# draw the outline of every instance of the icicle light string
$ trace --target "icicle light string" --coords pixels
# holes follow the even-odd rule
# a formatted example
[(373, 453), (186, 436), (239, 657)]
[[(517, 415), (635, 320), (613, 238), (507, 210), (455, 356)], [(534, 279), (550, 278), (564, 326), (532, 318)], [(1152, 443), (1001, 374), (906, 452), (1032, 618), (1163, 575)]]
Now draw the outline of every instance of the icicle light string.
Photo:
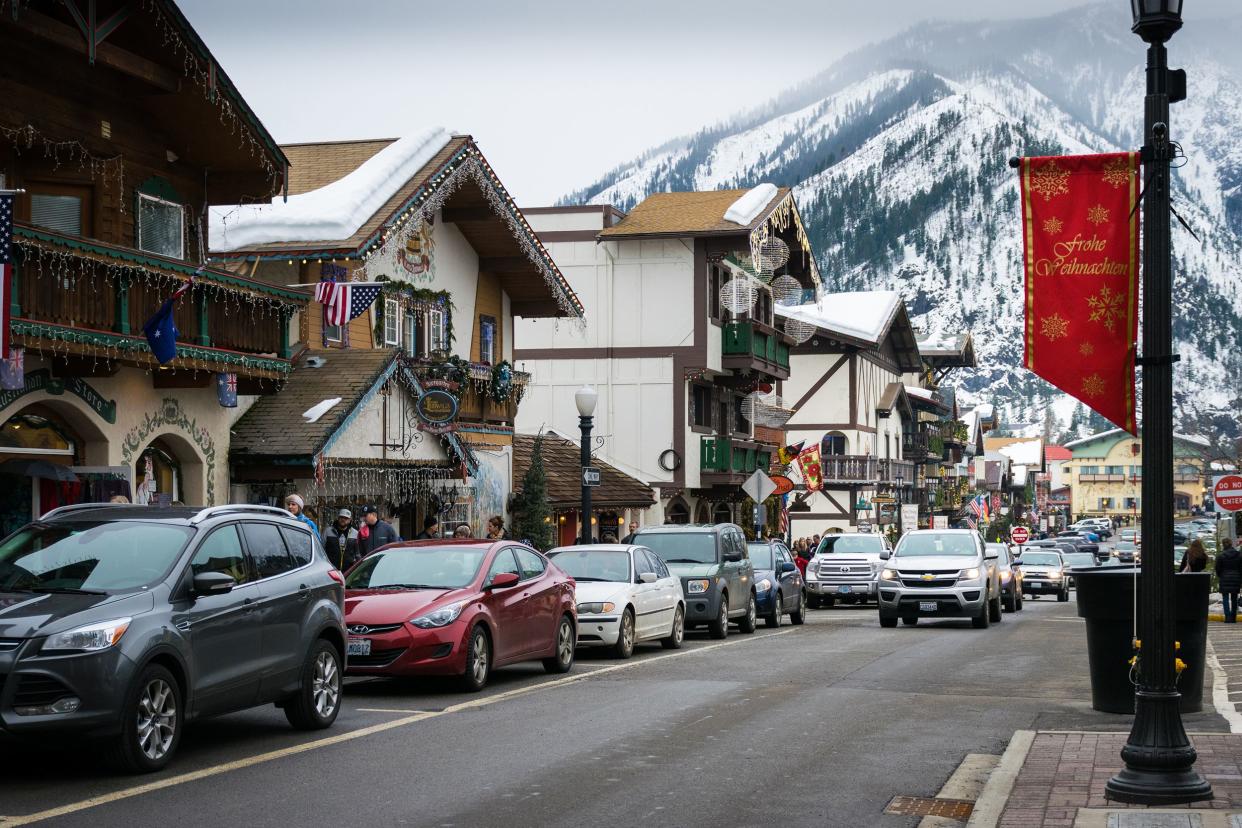
[[(44, 158), (52, 162), (54, 170), (59, 170), (61, 166), (71, 164), (76, 160), (79, 171), (88, 172), (92, 179), (99, 179), (107, 186), (114, 182), (117, 193), (124, 194), (124, 161), (122, 155), (103, 157), (93, 154), (79, 140), (51, 138), (29, 123), (19, 127), (0, 126), (0, 134), (13, 145), (18, 156), (22, 150), (32, 150), (41, 145)], [(119, 200), (119, 212), (125, 213), (125, 200), (122, 196)]]

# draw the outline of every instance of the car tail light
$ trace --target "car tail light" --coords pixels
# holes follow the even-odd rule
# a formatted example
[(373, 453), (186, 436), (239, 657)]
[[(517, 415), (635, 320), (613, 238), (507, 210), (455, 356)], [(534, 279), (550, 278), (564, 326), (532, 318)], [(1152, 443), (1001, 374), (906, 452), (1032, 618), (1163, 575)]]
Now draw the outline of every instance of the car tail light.
[(330, 578), (343, 586), (345, 582), (344, 576), (337, 568), (331, 568), (328, 574)]

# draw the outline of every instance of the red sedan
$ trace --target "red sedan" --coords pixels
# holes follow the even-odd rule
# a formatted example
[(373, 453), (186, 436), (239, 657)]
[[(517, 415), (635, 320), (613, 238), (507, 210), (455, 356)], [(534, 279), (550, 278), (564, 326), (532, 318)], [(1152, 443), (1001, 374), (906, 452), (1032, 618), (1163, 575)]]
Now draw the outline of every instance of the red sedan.
[(574, 581), (542, 555), (527, 546), (508, 541), (427, 540), (393, 544), (379, 549), (355, 565), (346, 575), (345, 622), (349, 632), (347, 673), (353, 675), (460, 675), (464, 689), (479, 690), (485, 685), (492, 668), (539, 659), (550, 673), (568, 673), (574, 661), (577, 633)]

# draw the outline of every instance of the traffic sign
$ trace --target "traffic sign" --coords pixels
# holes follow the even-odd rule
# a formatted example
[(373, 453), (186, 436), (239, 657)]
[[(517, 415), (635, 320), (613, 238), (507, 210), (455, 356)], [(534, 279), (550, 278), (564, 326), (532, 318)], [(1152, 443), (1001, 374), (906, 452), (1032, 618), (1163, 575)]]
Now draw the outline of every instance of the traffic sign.
[(1231, 474), (1214, 477), (1213, 496), (1217, 508), (1230, 512), (1242, 510), (1242, 476)]
[(599, 487), (601, 480), (601, 473), (599, 468), (586, 466), (588, 467), (582, 467), (582, 485), (589, 487)]
[(742, 490), (757, 504), (761, 503), (776, 490), (777, 485), (763, 470), (756, 470), (742, 486)]
[(1030, 536), (1027, 528), (1022, 526), (1014, 526), (1011, 530), (1011, 540), (1016, 544), (1020, 546), (1024, 544), (1028, 541)]

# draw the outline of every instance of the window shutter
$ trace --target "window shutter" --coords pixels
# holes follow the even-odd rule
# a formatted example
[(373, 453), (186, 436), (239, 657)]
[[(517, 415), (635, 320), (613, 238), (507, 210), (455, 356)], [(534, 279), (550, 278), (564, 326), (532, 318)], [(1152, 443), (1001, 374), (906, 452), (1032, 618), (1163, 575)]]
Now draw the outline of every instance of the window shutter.
[(55, 231), (75, 235), (82, 235), (82, 199), (76, 196), (62, 195), (52, 195), (33, 193), (31, 197), (31, 223)]

